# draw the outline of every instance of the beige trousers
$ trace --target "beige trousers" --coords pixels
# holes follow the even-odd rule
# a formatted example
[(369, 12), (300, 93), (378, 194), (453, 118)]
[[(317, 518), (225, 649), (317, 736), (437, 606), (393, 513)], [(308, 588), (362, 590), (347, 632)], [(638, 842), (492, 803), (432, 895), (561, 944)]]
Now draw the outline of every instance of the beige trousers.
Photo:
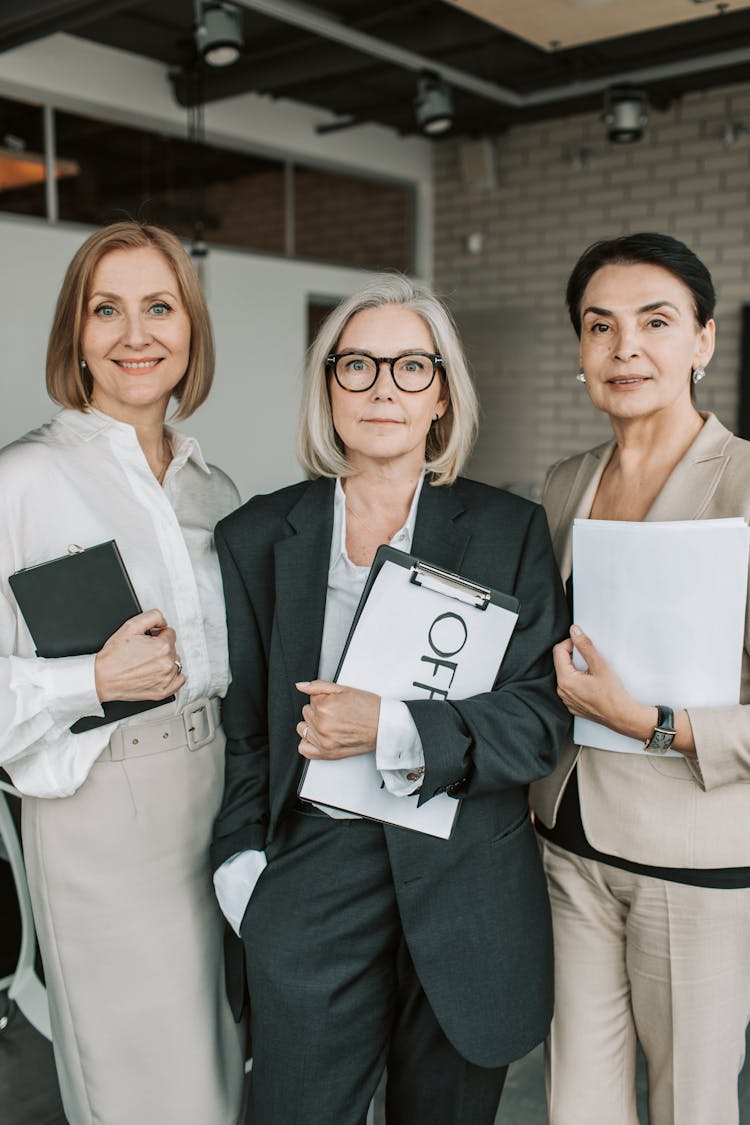
[(541, 839), (552, 907), (555, 954), (555, 1012), (547, 1047), (547, 1088), (550, 1125), (638, 1125), (635, 1095), (636, 1037), (647, 1060), (650, 1125), (738, 1125), (737, 1078), (744, 1062), (746, 1028), (750, 1017), (750, 889), (714, 890), (642, 876), (577, 856)]
[(55, 1056), (66, 1115), (71, 1125), (232, 1125), (239, 1117), (244, 1069), (239, 1027), (234, 1024), (224, 995), (223, 922), (214, 898), (208, 858), (209, 837), (223, 786), (224, 738), (220, 728), (199, 750), (180, 747), (153, 753), (113, 760), (108, 747), (83, 785), (71, 798), (23, 800), (23, 835), (29, 884), (47, 982)]

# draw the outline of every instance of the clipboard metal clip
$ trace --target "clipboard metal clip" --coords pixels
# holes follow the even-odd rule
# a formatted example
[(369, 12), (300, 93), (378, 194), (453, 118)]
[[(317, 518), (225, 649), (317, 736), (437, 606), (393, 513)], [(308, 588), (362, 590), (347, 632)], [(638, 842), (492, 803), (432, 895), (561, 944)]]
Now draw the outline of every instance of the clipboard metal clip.
[(419, 561), (411, 567), (410, 582), (473, 606), (484, 611), (490, 603), (491, 593), (489, 589), (471, 581), (427, 563)]

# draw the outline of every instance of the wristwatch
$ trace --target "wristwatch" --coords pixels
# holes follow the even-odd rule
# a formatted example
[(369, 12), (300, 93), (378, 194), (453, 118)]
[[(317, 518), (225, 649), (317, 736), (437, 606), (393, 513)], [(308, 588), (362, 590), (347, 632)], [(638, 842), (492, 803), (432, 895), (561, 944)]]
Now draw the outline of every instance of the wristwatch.
[(663, 754), (672, 746), (676, 733), (673, 709), (666, 706), (656, 705), (658, 714), (656, 725), (651, 735), (644, 745), (643, 749), (651, 753)]

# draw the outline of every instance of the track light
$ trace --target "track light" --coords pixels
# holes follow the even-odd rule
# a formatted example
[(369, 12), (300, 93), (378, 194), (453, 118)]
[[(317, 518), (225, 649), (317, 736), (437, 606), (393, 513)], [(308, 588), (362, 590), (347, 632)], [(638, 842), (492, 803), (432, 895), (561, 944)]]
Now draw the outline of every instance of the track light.
[(415, 100), (415, 113), (418, 125), (425, 134), (432, 136), (438, 136), (450, 130), (453, 124), (453, 100), (450, 88), (436, 74), (426, 73), (419, 76), (417, 96)]
[(196, 22), (195, 41), (198, 52), (205, 62), (212, 67), (223, 67), (231, 65), (236, 62), (244, 45), (242, 30), (242, 15), (238, 8), (221, 0), (196, 0)]
[(603, 119), (607, 127), (608, 138), (610, 142), (624, 144), (633, 143), (641, 139), (648, 119), (649, 105), (646, 93), (633, 87), (622, 86), (608, 89), (605, 93)]

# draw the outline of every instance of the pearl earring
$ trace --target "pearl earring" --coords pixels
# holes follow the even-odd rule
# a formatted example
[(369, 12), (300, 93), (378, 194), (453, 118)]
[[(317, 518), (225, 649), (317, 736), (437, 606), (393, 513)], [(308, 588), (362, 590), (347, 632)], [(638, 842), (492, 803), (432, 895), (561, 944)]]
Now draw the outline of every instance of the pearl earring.
[(87, 368), (87, 364), (85, 360), (86, 359), (81, 359), (80, 364), (82, 370), (88, 369)]
[(706, 375), (706, 369), (702, 366), (698, 366), (692, 373), (692, 380), (693, 384), (696, 384), (702, 380)]
[(576, 380), (580, 383), (585, 384), (586, 382), (586, 378), (585, 373), (581, 370), (576, 376)]

